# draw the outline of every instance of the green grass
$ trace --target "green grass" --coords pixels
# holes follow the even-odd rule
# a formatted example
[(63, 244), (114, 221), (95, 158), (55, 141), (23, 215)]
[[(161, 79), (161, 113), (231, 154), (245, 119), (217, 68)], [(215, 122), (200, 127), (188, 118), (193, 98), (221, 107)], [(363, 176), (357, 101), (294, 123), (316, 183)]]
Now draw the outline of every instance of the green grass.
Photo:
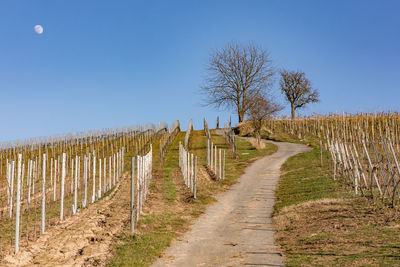
[(165, 160), (162, 171), (164, 176), (163, 179), (163, 183), (162, 188), (163, 196), (167, 201), (172, 202), (176, 199), (177, 190), (173, 182), (173, 168), (176, 168), (178, 166), (179, 152), (179, 142), (184, 142), (185, 132), (179, 132), (176, 137), (172, 143)]
[(150, 215), (144, 216), (139, 222), (138, 226), (148, 225), (152, 225), (152, 230), (142, 234), (131, 235), (126, 233), (121, 236), (122, 245), (116, 247), (117, 257), (108, 265), (113, 266), (149, 266), (163, 251), (170, 243), (175, 235), (174, 231), (171, 231), (171, 226), (176, 227), (182, 224), (184, 221), (174, 214), (167, 213), (160, 215)]
[(340, 181), (332, 180), (330, 166), (330, 155), (328, 151), (323, 151), (322, 156), (322, 167), (321, 164), (321, 157), (319, 140), (313, 136), (307, 135), (305, 140), (299, 140), (294, 136), (283, 132), (279, 132), (274, 134), (270, 134), (263, 132), (262, 136), (267, 139), (271, 139), (275, 141), (282, 142), (300, 143), (309, 146), (312, 150), (302, 153), (297, 154), (291, 157), (282, 165), (281, 169), (282, 173), (279, 182), (278, 187), (275, 194), (276, 198), (276, 202), (274, 208), (275, 213), (279, 212), (284, 207), (309, 201), (318, 199), (344, 197), (349, 195), (343, 191)]
[[(234, 158), (227, 143), (222, 136), (212, 135), (213, 142), (219, 147), (226, 150), (226, 180), (211, 181), (207, 183), (198, 184), (197, 195), (197, 199), (193, 199), (189, 191), (185, 188), (177, 187), (176, 180), (183, 178), (174, 176), (178, 169), (178, 147), (179, 141), (183, 142), (185, 133), (181, 131), (172, 144), (168, 152), (160, 173), (162, 174), (162, 182), (159, 189), (161, 190), (163, 204), (167, 207), (157, 214), (153, 214), (143, 215), (140, 219), (137, 226), (138, 232), (134, 235), (122, 234), (119, 241), (120, 245), (116, 249), (116, 256), (109, 262), (109, 266), (148, 266), (158, 258), (176, 236), (186, 231), (193, 220), (203, 213), (207, 205), (215, 201), (215, 194), (227, 190), (231, 184), (235, 183), (237, 179), (243, 172), (245, 167), (258, 157), (271, 154), (276, 151), (277, 147), (269, 143), (265, 149), (255, 150), (250, 143), (244, 140), (237, 139), (237, 148), (240, 158)], [(193, 131), (190, 141), (190, 151), (198, 156), (198, 165), (206, 165), (206, 138), (203, 131)], [(153, 146), (154, 151), (154, 155), (158, 155), (156, 151), (157, 146)]]
[(339, 181), (334, 180), (330, 177), (331, 172), (327, 164), (327, 152), (324, 152), (323, 157), (325, 163), (322, 167), (320, 164), (320, 153), (319, 148), (315, 147), (312, 151), (298, 154), (288, 159), (282, 167), (283, 175), (281, 175), (278, 188), (276, 195), (277, 200), (275, 206), (275, 212), (279, 212), (283, 207), (308, 201), (326, 198), (331, 198), (342, 197), (346, 194), (340, 189)]
[[(272, 138), (282, 141), (289, 141), (311, 145), (314, 150), (293, 156), (282, 167), (282, 173), (276, 193), (277, 201), (275, 205), (274, 215), (280, 224), (285, 218), (284, 227), (278, 227), (277, 240), (285, 252), (287, 266), (400, 266), (400, 248), (398, 240), (400, 239), (400, 222), (397, 211), (363, 197), (354, 195), (350, 188), (342, 181), (333, 181), (328, 151), (323, 153), (323, 167), (320, 163), (320, 157), (319, 140), (310, 136), (304, 141), (300, 141), (287, 134), (282, 136), (276, 135)], [(323, 203), (312, 205), (313, 201), (321, 199), (338, 199), (335, 204)]]

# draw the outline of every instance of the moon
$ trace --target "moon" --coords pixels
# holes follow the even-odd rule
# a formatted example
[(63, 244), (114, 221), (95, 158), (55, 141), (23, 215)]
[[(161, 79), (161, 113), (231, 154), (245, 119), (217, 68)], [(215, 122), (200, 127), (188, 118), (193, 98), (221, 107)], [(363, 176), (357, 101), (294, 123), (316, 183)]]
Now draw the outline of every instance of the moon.
[(41, 34), (43, 33), (43, 27), (40, 25), (35, 25), (34, 28), (35, 32), (40, 35)]

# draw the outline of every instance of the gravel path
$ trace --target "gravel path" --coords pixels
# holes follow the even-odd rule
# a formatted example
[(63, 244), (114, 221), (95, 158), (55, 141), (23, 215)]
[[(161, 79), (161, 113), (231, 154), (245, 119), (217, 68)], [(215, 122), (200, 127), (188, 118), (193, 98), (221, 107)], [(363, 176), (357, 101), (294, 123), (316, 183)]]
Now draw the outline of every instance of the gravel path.
[(259, 159), (247, 168), (245, 172), (239, 179), (239, 183), (232, 186), (231, 190), (219, 196), (216, 204), (207, 208), (206, 212), (193, 224), (192, 230), (185, 234), (180, 240), (176, 240), (153, 266), (229, 266), (284, 266), (284, 259), (274, 241), (274, 230), (271, 219), (274, 202), (274, 193), (280, 174), (281, 165), (292, 155), (311, 150), (302, 144), (271, 142), (278, 146), (278, 151), (272, 155)]

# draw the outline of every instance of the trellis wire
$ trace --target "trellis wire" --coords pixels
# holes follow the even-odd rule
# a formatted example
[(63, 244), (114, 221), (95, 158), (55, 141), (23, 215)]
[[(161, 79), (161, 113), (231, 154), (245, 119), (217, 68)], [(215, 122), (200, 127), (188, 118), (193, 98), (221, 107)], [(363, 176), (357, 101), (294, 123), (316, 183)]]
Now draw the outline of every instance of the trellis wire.
[[(46, 232), (47, 220), (55, 221), (54, 214), (58, 215), (59, 220), (64, 220), (66, 216), (72, 215), (79, 212), (79, 207), (83, 208), (87, 206), (87, 191), (92, 192), (91, 197), (93, 203), (102, 197), (102, 188), (104, 193), (112, 189), (123, 173), (125, 150), (138, 153), (144, 153), (146, 147), (150, 147), (154, 137), (159, 130), (150, 124), (145, 127), (139, 127), (112, 129), (88, 132), (74, 135), (68, 135), (19, 141), (0, 145), (0, 222), (3, 226), (15, 223), (15, 237), (10, 239), (14, 246), (14, 252), (18, 253), (20, 246), (20, 235), (24, 234), (27, 242), (36, 239), (37, 234), (36, 227), (40, 221), (40, 233)], [(143, 200), (147, 197), (148, 181), (142, 179)], [(142, 176), (151, 177), (151, 166), (150, 169), (143, 169)], [(148, 156), (143, 159), (142, 167), (148, 168)], [(73, 209), (64, 209), (69, 203)], [(18, 164), (15, 176), (16, 160)], [(110, 174), (109, 179), (107, 184), (107, 174)], [(22, 222), (25, 227), (20, 227)], [(110, 160), (107, 165), (107, 157)], [(58, 212), (54, 213), (58, 206)], [(16, 189), (13, 187), (16, 182)], [(40, 209), (40, 216), (37, 215)]]
[(223, 150), (215, 145), (214, 144), (210, 139), (207, 139), (207, 152), (206, 150), (207, 156), (207, 166), (208, 168), (218, 179), (223, 180), (225, 179), (225, 150)]
[(136, 192), (136, 221), (138, 221), (142, 212), (145, 200), (147, 199), (147, 197), (150, 181), (152, 177), (152, 147), (150, 144), (150, 151), (146, 155), (142, 156), (137, 155), (137, 162), (136, 167), (137, 165)]
[(360, 194), (373, 197), (378, 194), (383, 200), (390, 200), (391, 204), (399, 203), (400, 195), (399, 185), (400, 179), (400, 169), (398, 165), (398, 154), (400, 150), (400, 141), (399, 137), (400, 117), (398, 113), (383, 112), (381, 113), (370, 114), (362, 113), (353, 115), (345, 113), (341, 115), (335, 114), (331, 114), (328, 116), (314, 115), (311, 117), (304, 117), (291, 120), (283, 118), (266, 121), (272, 131), (283, 131), (303, 139), (312, 136), (320, 138), (320, 148), (329, 151), (332, 164), (333, 174), (334, 179), (342, 179), (348, 183), (354, 191), (355, 194)]

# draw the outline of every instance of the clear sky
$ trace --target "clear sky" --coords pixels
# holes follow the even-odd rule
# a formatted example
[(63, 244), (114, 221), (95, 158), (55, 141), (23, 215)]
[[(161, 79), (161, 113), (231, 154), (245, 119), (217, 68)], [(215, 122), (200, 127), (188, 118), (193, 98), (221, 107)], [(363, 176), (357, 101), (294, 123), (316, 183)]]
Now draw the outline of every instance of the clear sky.
[[(0, 141), (95, 129), (163, 121), (171, 123), (178, 118), (185, 129), (190, 117), (194, 120), (195, 128), (202, 128), (202, 118), (206, 117), (213, 127), (218, 113), (224, 122), (232, 113), (233, 122), (238, 121), (235, 113), (202, 107), (198, 91), (205, 77), (205, 68), (211, 51), (233, 41), (244, 43), (252, 42), (268, 50), (276, 67), (304, 71), (315, 87), (320, 90), (321, 103), (312, 105), (302, 111), (306, 114), (351, 111), (400, 110), (400, 1), (314, 1), (256, 0), (165, 1), (35, 0), (1, 0), (0, 5), (0, 112)], [(33, 28), (37, 23), (43, 25), (44, 32), (39, 36)], [(281, 102), (277, 76), (274, 89)], [(286, 108), (283, 113), (290, 114)]]

